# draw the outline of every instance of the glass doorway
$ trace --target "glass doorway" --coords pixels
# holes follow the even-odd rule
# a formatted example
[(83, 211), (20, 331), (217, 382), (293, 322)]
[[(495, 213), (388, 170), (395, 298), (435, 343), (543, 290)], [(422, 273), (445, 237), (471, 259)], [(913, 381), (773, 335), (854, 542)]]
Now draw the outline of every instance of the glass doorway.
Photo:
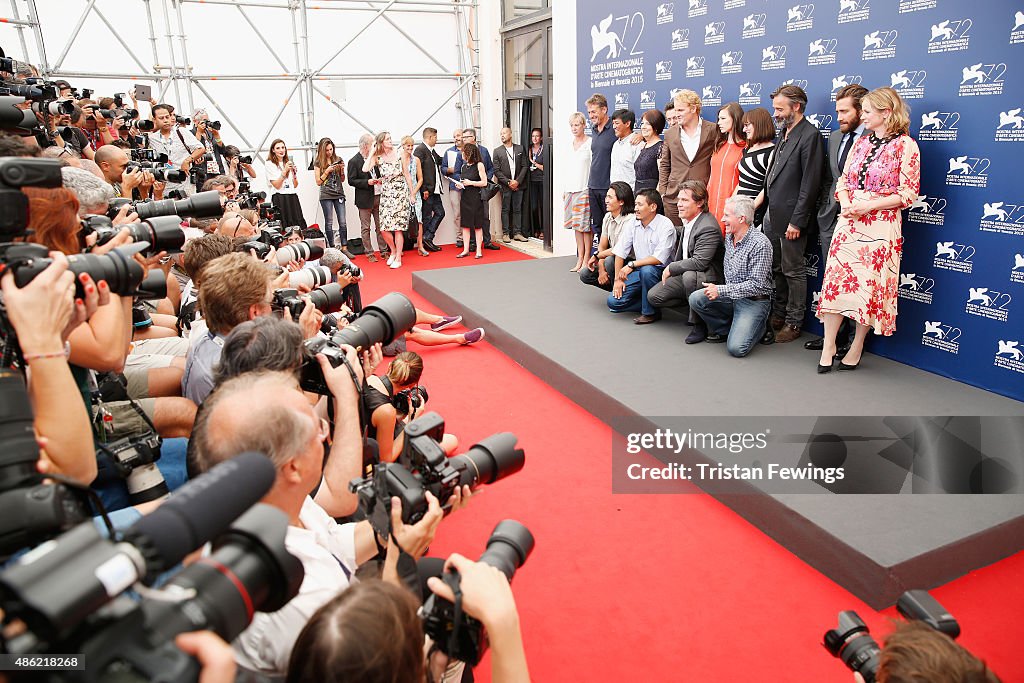
[(544, 133), (542, 100), (540, 96), (528, 98), (508, 99), (506, 103), (506, 120), (512, 130), (513, 141), (523, 146), (530, 167), (527, 176), (526, 195), (523, 200), (523, 222), (524, 232), (527, 236), (542, 241), (546, 248), (550, 248), (551, 236), (550, 226), (551, 208), (548, 200), (547, 181), (548, 151)]

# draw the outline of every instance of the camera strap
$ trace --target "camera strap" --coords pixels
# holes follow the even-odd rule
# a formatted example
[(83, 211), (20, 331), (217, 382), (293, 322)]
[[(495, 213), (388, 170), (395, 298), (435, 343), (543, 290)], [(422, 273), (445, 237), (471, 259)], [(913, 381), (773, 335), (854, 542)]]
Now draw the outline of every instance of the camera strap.
[(465, 614), (463, 610), (463, 594), (461, 590), (461, 578), (459, 573), (453, 570), (445, 573), (442, 578), (447, 585), (452, 589), (454, 598), (453, 604), (454, 608), (451, 634), (449, 642), (459, 642), (461, 635), (461, 631), (465, 624)]

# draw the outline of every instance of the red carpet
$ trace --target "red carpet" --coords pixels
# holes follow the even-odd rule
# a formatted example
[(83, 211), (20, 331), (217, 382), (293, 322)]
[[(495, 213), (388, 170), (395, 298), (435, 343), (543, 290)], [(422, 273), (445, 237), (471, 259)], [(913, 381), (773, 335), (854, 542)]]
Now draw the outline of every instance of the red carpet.
[[(533, 681), (852, 681), (852, 676), (820, 644), (824, 630), (835, 627), (838, 610), (855, 609), (879, 637), (887, 632), (895, 611), (875, 612), (707, 495), (611, 495), (610, 429), (485, 342), (471, 347), (409, 348), (422, 353), (432, 409), (442, 414), (464, 447), (496, 431), (514, 431), (527, 455), (527, 466), (519, 473), (480, 492), (468, 509), (445, 521), (431, 550), (438, 557), (454, 551), (476, 558), (495, 523), (509, 517), (523, 522), (535, 534), (537, 548), (514, 582)], [(1024, 552), (931, 592), (959, 620), (963, 633), (960, 642), (987, 661), (1005, 682), (1024, 680), (1024, 659), (1019, 654), (1018, 616), (1024, 612)], [(367, 272), (364, 302), (395, 289), (411, 296), (418, 307), (437, 310), (411, 291), (410, 274), (414, 269), (476, 265), (527, 258), (509, 249), (486, 253), (481, 261), (456, 260), (453, 245), (425, 259), (408, 252), (401, 270), (356, 259)], [(529, 282), (510, 281), (509, 296), (533, 296), (541, 306), (547, 293), (531, 291)], [(478, 668), (478, 680), (490, 680), (487, 664)]]

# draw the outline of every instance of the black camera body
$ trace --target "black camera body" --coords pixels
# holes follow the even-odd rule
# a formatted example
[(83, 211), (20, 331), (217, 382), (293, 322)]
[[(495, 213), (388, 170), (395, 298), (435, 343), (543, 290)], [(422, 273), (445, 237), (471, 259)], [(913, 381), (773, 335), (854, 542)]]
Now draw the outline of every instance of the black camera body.
[[(167, 163), (168, 159), (166, 153), (157, 154), (156, 151), (150, 148), (134, 148), (130, 150), (130, 156), (132, 161), (141, 162), (154, 162), (161, 165)], [(158, 168), (161, 166), (147, 166), (144, 168)]]
[(339, 269), (339, 275), (343, 274), (348, 274), (355, 278), (359, 278), (363, 275), (361, 269), (353, 263), (343, 262)]
[[(849, 610), (838, 613), (838, 627), (825, 632), (822, 643), (832, 656), (841, 660), (850, 670), (861, 674), (866, 683), (874, 683), (880, 663), (881, 648), (871, 635), (868, 627), (855, 611)], [(926, 590), (909, 590), (901, 595), (897, 603), (897, 610), (905, 619), (920, 621), (955, 640), (960, 634), (960, 628), (955, 618), (934, 598)]]
[[(479, 621), (463, 613), (460, 607), (434, 594), (430, 594), (420, 611), (425, 633), (434, 641), (436, 647), (447, 654), (450, 659), (460, 660), (471, 666), (477, 665), (488, 646), (486, 630)], [(525, 526), (514, 520), (502, 520), (494, 529), (478, 562), (498, 568), (510, 581), (532, 552), (535, 545), (534, 537)], [(443, 575), (443, 580), (450, 585), (456, 594), (460, 579), (457, 572), (452, 571)]]
[(260, 221), (277, 222), (279, 225), (283, 215), (280, 207), (264, 203), (259, 205), (258, 209), (259, 213), (259, 217)]
[(428, 394), (426, 388), (422, 386), (416, 386), (396, 393), (392, 398), (392, 404), (395, 408), (396, 412), (401, 415), (408, 415), (423, 406), (428, 401)]
[(257, 240), (252, 240), (239, 246), (236, 250), (245, 253), (249, 253), (251, 250), (255, 252), (258, 258), (262, 260), (268, 256), (272, 247), (264, 242)]
[[(104, 255), (80, 254), (68, 256), (69, 268), (74, 274), (88, 273), (95, 281), (106, 280), (112, 293), (122, 296), (134, 296), (143, 280), (143, 267), (131, 257), (147, 249), (150, 244), (144, 243), (116, 248)], [(30, 243), (0, 244), (0, 263), (13, 273), (17, 287), (23, 287), (53, 262), (45, 245)], [(80, 280), (75, 277), (76, 297), (85, 297)]]
[(253, 162), (253, 157), (250, 155), (240, 155), (238, 158), (240, 164), (251, 165)]
[(127, 437), (105, 444), (102, 449), (109, 457), (120, 476), (125, 479), (131, 504), (135, 505), (159, 499), (169, 494), (169, 490), (164, 478), (156, 464), (161, 455), (162, 440), (152, 429), (143, 434)]
[(269, 225), (264, 225), (256, 239), (271, 247), (278, 248), (284, 241), (286, 236), (280, 227), (273, 227)]
[(273, 298), (271, 304), (272, 310), (277, 311), (283, 311), (287, 310), (291, 315), (291, 319), (297, 321), (305, 306), (304, 300), (300, 298), (297, 289), (286, 288), (282, 289), (278, 289), (273, 292)]

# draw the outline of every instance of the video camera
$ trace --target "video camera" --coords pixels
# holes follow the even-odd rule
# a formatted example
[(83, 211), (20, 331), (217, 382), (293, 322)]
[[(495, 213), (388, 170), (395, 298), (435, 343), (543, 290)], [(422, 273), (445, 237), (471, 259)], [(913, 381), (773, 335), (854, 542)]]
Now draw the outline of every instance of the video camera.
[[(117, 541), (103, 539), (91, 521), (24, 555), (0, 574), (0, 602), (6, 618), (22, 619), (27, 631), (6, 641), (10, 654), (83, 653), (89, 669), (61, 673), (59, 680), (104, 681), (195, 681), (200, 670), (197, 662), (176, 648), (172, 640), (178, 633), (210, 629), (229, 642), (247, 627), (255, 611), (274, 612), (295, 597), (305, 574), (301, 562), (285, 550), (288, 516), (274, 507), (257, 503), (275, 482), (275, 467), (263, 455), (248, 453), (233, 458), (179, 489), (175, 496), (127, 530)], [(152, 583), (158, 575), (177, 566), (186, 555), (212, 540), (213, 553), (175, 574), (159, 591), (139, 588), (142, 598), (138, 603), (122, 593), (139, 582)]]
[[(874, 683), (879, 666), (881, 648), (871, 635), (868, 627), (855, 611), (849, 610), (838, 613), (838, 628), (824, 632), (823, 644), (832, 656), (840, 659), (852, 671), (860, 673), (866, 683)], [(960, 628), (955, 618), (934, 598), (926, 590), (910, 590), (901, 595), (897, 603), (897, 609), (904, 618), (922, 622), (955, 640), (960, 634)]]
[[(450, 659), (462, 661), (471, 666), (477, 665), (488, 646), (487, 633), (480, 622), (462, 612), (461, 604), (454, 604), (432, 593), (419, 610), (425, 632), (434, 642), (436, 648), (447, 654)], [(532, 552), (535, 544), (534, 537), (524, 525), (514, 520), (503, 520), (496, 526), (487, 542), (485, 552), (479, 557), (479, 562), (498, 568), (510, 581)], [(453, 570), (444, 574), (443, 579), (459, 596), (460, 576)]]
[(345, 352), (341, 349), (341, 345), (350, 345), (358, 351), (367, 349), (376, 343), (389, 344), (399, 335), (408, 331), (415, 324), (416, 312), (412, 302), (399, 292), (392, 292), (365, 307), (349, 325), (332, 333), (329, 337), (315, 337), (306, 341), (305, 346), (308, 358), (300, 370), (300, 385), (303, 390), (324, 395), (330, 394), (320, 366), (314, 357), (319, 353), (324, 354), (334, 368), (345, 363)]
[(107, 216), (113, 219), (124, 204), (131, 204), (131, 212), (136, 212), (141, 220), (162, 216), (171, 216), (204, 218), (219, 217), (223, 214), (222, 199), (220, 194), (214, 190), (197, 193), (184, 199), (176, 200), (172, 199), (158, 200), (138, 200), (134, 201), (127, 198), (116, 198), (111, 201), (108, 209)]
[(372, 476), (353, 480), (348, 484), (351, 491), (358, 494), (360, 509), (381, 538), (388, 538), (391, 531), (391, 499), (396, 496), (401, 502), (403, 524), (413, 524), (420, 520), (428, 510), (427, 491), (431, 492), (445, 509), (456, 489), (464, 485), (475, 488), (483, 484), (490, 484), (521, 470), (525, 463), (524, 450), (515, 447), (517, 437), (509, 432), (493, 434), (472, 447), (464, 454), (449, 458), (440, 443), (444, 433), (444, 419), (432, 411), (406, 425), (403, 451), (394, 463), (380, 463), (374, 466)]

